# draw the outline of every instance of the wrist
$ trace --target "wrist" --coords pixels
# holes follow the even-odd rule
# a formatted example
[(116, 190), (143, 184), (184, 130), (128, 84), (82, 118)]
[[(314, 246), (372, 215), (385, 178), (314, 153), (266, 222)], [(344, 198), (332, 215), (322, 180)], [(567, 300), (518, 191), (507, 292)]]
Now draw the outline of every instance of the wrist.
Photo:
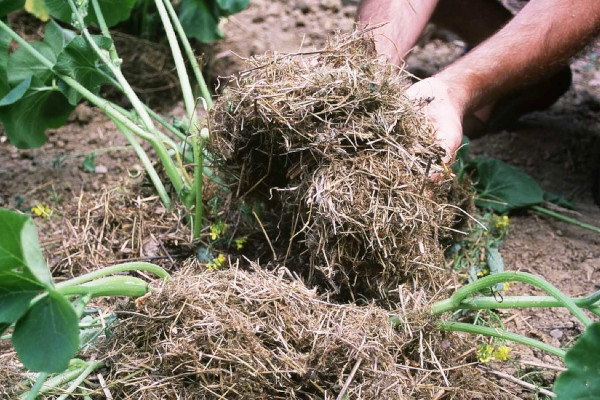
[(462, 118), (469, 113), (474, 111), (477, 106), (475, 103), (475, 92), (472, 88), (472, 84), (465, 74), (459, 72), (457, 73), (450, 67), (441, 71), (433, 77), (437, 79), (445, 86), (448, 94), (449, 100), (453, 105)]

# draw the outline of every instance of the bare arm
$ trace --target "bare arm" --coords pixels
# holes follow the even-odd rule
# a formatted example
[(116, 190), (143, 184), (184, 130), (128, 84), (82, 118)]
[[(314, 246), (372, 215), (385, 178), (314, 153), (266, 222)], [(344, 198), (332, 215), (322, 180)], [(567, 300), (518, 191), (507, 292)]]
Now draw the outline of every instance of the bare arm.
[(542, 79), (562, 66), (597, 34), (600, 29), (600, 0), (531, 0), (529, 4), (501, 30), (463, 57), (432, 77), (419, 82), (410, 87), (406, 94), (410, 97), (434, 99), (425, 106), (425, 111), (436, 130), (436, 139), (446, 149), (447, 155), (443, 161), (450, 162), (461, 142), (462, 134), (462, 119), (482, 107), (493, 103), (505, 95)]
[(438, 0), (362, 0), (358, 12), (358, 21), (362, 26), (383, 23), (387, 24), (375, 31), (374, 36), (378, 53), (388, 58), (389, 62), (399, 65), (406, 54), (416, 42), (434, 10)]
[(448, 86), (450, 95), (464, 115), (500, 98), (505, 95), (528, 84), (533, 83), (556, 71), (587, 44), (600, 29), (600, 0), (531, 0), (529, 4), (501, 30), (463, 57), (435, 76), (440, 79)]

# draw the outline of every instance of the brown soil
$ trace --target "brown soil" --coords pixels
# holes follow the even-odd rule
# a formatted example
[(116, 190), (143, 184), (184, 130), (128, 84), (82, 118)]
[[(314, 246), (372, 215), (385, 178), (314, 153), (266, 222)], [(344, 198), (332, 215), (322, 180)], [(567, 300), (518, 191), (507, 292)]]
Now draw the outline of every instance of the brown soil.
[[(65, 127), (49, 132), (49, 141), (37, 150), (19, 151), (9, 145), (4, 136), (0, 136), (0, 206), (26, 209), (44, 201), (56, 211), (48, 222), (36, 217), (41, 240), (54, 273), (69, 275), (101, 263), (108, 264), (123, 259), (165, 257), (168, 250), (164, 247), (143, 246), (152, 241), (151, 230), (141, 230), (137, 219), (118, 228), (123, 236), (143, 232), (149, 236), (133, 239), (138, 245), (114, 244), (107, 252), (99, 247), (88, 250), (96, 256), (89, 258), (84, 254), (56, 253), (52, 251), (77, 238), (80, 232), (67, 227), (75, 221), (86, 222), (85, 216), (76, 213), (89, 203), (95, 219), (102, 216), (102, 208), (111, 202), (101, 197), (115, 190), (130, 194), (129, 206), (147, 207), (149, 217), (165, 222), (161, 230), (175, 245), (184, 242), (186, 233), (180, 238), (169, 236), (179, 225), (178, 215), (160, 216), (165, 214), (150, 187), (138, 190), (145, 185), (132, 171), (140, 168), (132, 150), (119, 149), (127, 143), (107, 118), (84, 105), (79, 106), (72, 121)], [(549, 110), (526, 117), (516, 129), (472, 141), (474, 154), (493, 156), (523, 168), (537, 179), (546, 190), (562, 193), (577, 205), (576, 218), (600, 227), (600, 209), (593, 202), (591, 194), (591, 173), (598, 161), (598, 118), (600, 87), (600, 46), (593, 46), (573, 62), (574, 85), (564, 98)], [(231, 18), (224, 27), (227, 38), (219, 43), (209, 67), (220, 75), (228, 75), (241, 69), (238, 56), (245, 57), (271, 50), (282, 52), (306, 50), (323, 46), (329, 33), (352, 30), (355, 5), (342, 5), (340, 1), (293, 0), (287, 1), (253, 0), (249, 9)], [(527, 271), (542, 276), (568, 294), (575, 296), (593, 292), (600, 281), (600, 239), (598, 235), (534, 213), (525, 213), (511, 217), (511, 229), (501, 249), (507, 270)], [(568, 344), (581, 331), (581, 327), (568, 313), (552, 310), (527, 310), (502, 313), (507, 328), (516, 332), (536, 337), (555, 345)], [(435, 39), (408, 58), (408, 67), (431, 72), (460, 53), (459, 45)], [(531, 363), (561, 365), (554, 357), (517, 346), (513, 363), (494, 363), (491, 368), (520, 376), (529, 370)], [(493, 398), (542, 398), (522, 387), (500, 379)], [(537, 367), (536, 383), (550, 387), (556, 370)], [(97, 149), (96, 166), (104, 166), (89, 174), (82, 167), (83, 155)], [(509, 294), (528, 294), (536, 291), (522, 285), (512, 285)]]

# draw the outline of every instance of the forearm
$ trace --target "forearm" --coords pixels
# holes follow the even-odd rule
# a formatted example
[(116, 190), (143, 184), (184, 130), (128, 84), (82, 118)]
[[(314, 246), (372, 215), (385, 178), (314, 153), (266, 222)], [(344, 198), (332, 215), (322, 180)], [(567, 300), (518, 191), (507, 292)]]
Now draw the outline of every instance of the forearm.
[(502, 29), (496, 34), (463, 57), (436, 75), (448, 86), (450, 95), (464, 114), (474, 111), (483, 105), (488, 104), (519, 88), (535, 82), (554, 72), (562, 66), (587, 43), (600, 29), (600, 0), (532, 0), (529, 4)]
[(384, 23), (386, 24), (374, 31), (374, 37), (378, 54), (385, 56), (391, 63), (399, 65), (407, 52), (412, 48), (427, 23), (437, 4), (438, 0), (363, 0), (359, 7), (357, 19), (362, 26)]

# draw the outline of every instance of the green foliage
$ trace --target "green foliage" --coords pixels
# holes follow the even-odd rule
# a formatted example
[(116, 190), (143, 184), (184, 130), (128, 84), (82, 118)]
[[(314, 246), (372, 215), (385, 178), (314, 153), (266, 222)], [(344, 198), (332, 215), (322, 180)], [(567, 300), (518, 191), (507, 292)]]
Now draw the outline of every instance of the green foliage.
[(24, 7), (25, 3), (25, 0), (3, 0), (1, 1), (0, 2), (0, 17), (4, 17), (11, 12), (19, 9)]
[(248, 7), (250, 0), (182, 0), (179, 11), (179, 18), (184, 29), (187, 35), (205, 43), (211, 43), (224, 37), (218, 26), (220, 19), (241, 11)]
[(96, 166), (95, 162), (96, 152), (94, 152), (87, 154), (84, 158), (83, 163), (82, 161), (82, 166), (85, 171), (90, 173), (94, 173), (95, 171)]
[[(8, 210), (0, 209), (0, 248), (0, 273), (22, 274), (23, 277), (37, 283), (46, 288), (52, 288), (53, 285), (51, 276), (48, 270), (40, 248), (36, 228), (31, 218)], [(5, 280), (1, 280), (0, 284), (4, 287)]]
[[(74, 32), (62, 28), (52, 21), (46, 24), (44, 42), (31, 42), (30, 45), (54, 65), (52, 69), (31, 55), (30, 50), (22, 46), (16, 51), (9, 55), (4, 34), (0, 35), (0, 105), (0, 120), (4, 125), (7, 136), (12, 144), (23, 149), (39, 147), (46, 142), (45, 130), (62, 126), (67, 120), (74, 107), (81, 99), (81, 95), (55, 78), (54, 71), (67, 75), (77, 80), (90, 91), (97, 93), (102, 83), (106, 82), (106, 78), (98, 66), (99, 57), (81, 36), (76, 36)], [(101, 36), (94, 36), (94, 40), (101, 49), (108, 49), (113, 44), (110, 40)]]
[(600, 400), (600, 322), (596, 322), (587, 327), (585, 331), (577, 341), (567, 352), (565, 360), (568, 370), (559, 375), (554, 384), (554, 391), (557, 395), (556, 400), (563, 400), (581, 399), (592, 400)]
[[(120, 22), (128, 19), (137, 0), (99, 0), (99, 5), (108, 27), (112, 27)], [(45, 0), (46, 4), (51, 16), (66, 23), (72, 23), (72, 10), (66, 0)], [(87, 15), (84, 21), (87, 25), (92, 24), (98, 25), (97, 17), (91, 5), (88, 4)]]
[[(79, 348), (79, 319), (71, 303), (58, 293), (51, 291), (34, 304), (22, 318), (16, 323), (12, 338), (13, 345), (22, 363), (30, 370), (57, 373), (64, 371)], [(37, 343), (44, 343), (40, 346), (32, 346)]]
[(544, 195), (543, 191), (539, 185), (532, 177), (521, 170), (496, 159), (482, 158), (478, 158), (469, 162), (467, 169), (472, 171), (472, 178), (476, 189), (478, 193), (476, 200), (476, 205), (483, 208), (488, 208), (500, 213), (506, 213), (516, 209), (524, 208), (540, 204), (544, 201)]

